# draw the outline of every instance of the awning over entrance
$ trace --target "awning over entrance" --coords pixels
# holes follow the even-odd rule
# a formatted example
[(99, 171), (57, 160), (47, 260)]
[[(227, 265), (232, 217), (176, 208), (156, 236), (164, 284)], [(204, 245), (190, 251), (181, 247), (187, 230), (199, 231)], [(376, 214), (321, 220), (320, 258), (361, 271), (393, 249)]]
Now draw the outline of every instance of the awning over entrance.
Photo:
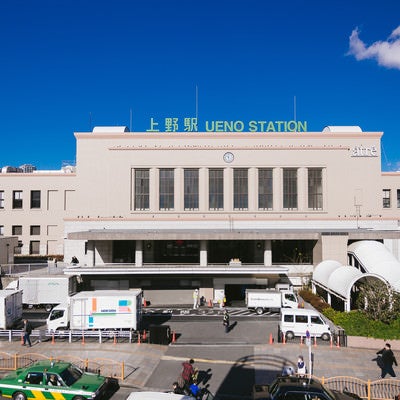
[(105, 241), (110, 240), (212, 240), (318, 240), (321, 235), (348, 235), (348, 238), (354, 240), (385, 238), (399, 238), (399, 231), (376, 231), (368, 229), (342, 230), (329, 230), (303, 229), (258, 229), (217, 229), (213, 230), (201, 229), (195, 229), (191, 230), (183, 229), (159, 229), (155, 230), (127, 229), (97, 229), (75, 232), (69, 232), (66, 237), (70, 240), (101, 240)]

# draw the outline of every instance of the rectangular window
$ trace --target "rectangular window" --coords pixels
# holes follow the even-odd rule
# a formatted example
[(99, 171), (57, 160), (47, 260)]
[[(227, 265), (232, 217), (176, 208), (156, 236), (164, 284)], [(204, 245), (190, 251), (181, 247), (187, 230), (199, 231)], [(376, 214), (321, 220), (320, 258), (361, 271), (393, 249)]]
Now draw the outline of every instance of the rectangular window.
[(400, 208), (400, 189), (397, 189), (397, 208)]
[(174, 210), (174, 169), (160, 169), (159, 178), (159, 210)]
[(12, 228), (12, 235), (15, 236), (22, 235), (22, 226), (20, 225), (13, 225)]
[(224, 182), (223, 175), (223, 169), (209, 169), (209, 210), (223, 210), (224, 204), (223, 205), (224, 200), (223, 187)]
[(30, 241), (30, 253), (28, 253), (32, 255), (35, 254), (40, 254), (40, 241)]
[(135, 185), (134, 210), (149, 210), (150, 185), (150, 169), (138, 169), (134, 173)]
[(31, 209), (41, 208), (41, 191), (39, 190), (31, 190), (30, 194), (30, 198), (31, 206), (30, 204)]
[(4, 207), (4, 191), (0, 191), (0, 209), (3, 209)]
[(14, 248), (14, 254), (21, 254), (22, 252), (22, 248), (23, 244), (22, 241), (18, 241), (18, 246)]
[(322, 173), (322, 168), (309, 168), (308, 171), (308, 208), (314, 210), (322, 210), (323, 206)]
[(297, 204), (297, 200), (298, 195), (297, 192), (297, 169), (292, 168), (288, 168), (283, 170), (283, 208), (290, 210), (297, 209), (298, 205)]
[(236, 210), (248, 210), (248, 169), (234, 169), (234, 173), (233, 177), (234, 181), (233, 184), (234, 194), (233, 192), (234, 208)]
[(258, 208), (261, 210), (271, 210), (273, 207), (273, 172), (271, 168), (266, 169), (258, 169)]
[(13, 209), (22, 209), (23, 205), (23, 200), (22, 193), (24, 192), (20, 191), (13, 191)]
[(33, 225), (31, 226), (30, 227), (30, 235), (40, 235), (40, 225)]
[(4, 226), (2, 225), (0, 225), (0, 236), (3, 236), (4, 234)]
[(199, 169), (184, 169), (184, 210), (199, 210)]
[(391, 207), (391, 203), (390, 199), (391, 195), (391, 190), (389, 189), (383, 189), (383, 208), (389, 208)]
[(295, 318), (296, 323), (302, 323), (307, 324), (308, 322), (308, 316), (306, 315), (296, 315)]

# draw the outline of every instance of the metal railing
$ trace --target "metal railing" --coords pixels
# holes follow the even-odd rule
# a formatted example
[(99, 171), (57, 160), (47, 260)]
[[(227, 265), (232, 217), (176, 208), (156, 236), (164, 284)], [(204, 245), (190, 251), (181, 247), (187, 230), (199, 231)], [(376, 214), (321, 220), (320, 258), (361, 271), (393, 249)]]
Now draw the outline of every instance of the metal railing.
[(358, 378), (347, 376), (337, 376), (339, 377), (321, 378), (316, 378), (325, 386), (333, 390), (343, 391), (347, 391), (355, 394), (362, 398), (369, 400), (394, 399), (400, 394), (400, 379), (388, 379), (368, 380), (366, 381)]
[(0, 352), (0, 370), (15, 370), (18, 368), (23, 368), (28, 366), (39, 360), (60, 361), (64, 361), (72, 363), (76, 365), (84, 371), (99, 373), (104, 376), (114, 377), (123, 381), (125, 377), (125, 366), (123, 361), (121, 362), (106, 358), (83, 359), (69, 355), (63, 355), (55, 357), (48, 357), (38, 353), (10, 354), (11, 353)]
[[(95, 340), (101, 343), (104, 341), (117, 341), (117, 340), (131, 343), (138, 341), (138, 331), (128, 330), (64, 330), (59, 330), (52, 332), (48, 330), (34, 329), (29, 337), (34, 338), (39, 342), (46, 341), (64, 340), (70, 343), (80, 341), (84, 341), (87, 339)], [(0, 330), (0, 339), (2, 338), (10, 342), (18, 340), (23, 341), (23, 330)]]

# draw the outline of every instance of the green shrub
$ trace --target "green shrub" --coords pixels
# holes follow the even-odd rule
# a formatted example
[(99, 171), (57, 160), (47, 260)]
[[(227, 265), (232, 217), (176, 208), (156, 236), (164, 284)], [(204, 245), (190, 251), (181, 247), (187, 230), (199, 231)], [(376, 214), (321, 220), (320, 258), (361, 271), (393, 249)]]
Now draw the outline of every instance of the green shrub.
[(388, 323), (371, 319), (364, 312), (357, 310), (346, 312), (337, 311), (332, 308), (319, 296), (308, 290), (301, 290), (297, 293), (304, 301), (309, 303), (337, 326), (339, 326), (345, 330), (346, 335), (353, 336), (358, 336), (369, 337), (387, 340), (391, 340), (400, 339), (400, 316)]

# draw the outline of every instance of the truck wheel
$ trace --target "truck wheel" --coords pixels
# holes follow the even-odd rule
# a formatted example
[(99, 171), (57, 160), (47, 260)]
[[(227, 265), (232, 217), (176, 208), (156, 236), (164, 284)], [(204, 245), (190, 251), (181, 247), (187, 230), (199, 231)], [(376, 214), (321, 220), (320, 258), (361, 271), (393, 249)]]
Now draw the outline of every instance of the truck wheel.
[(329, 341), (331, 336), (330, 335), (329, 333), (324, 333), (321, 335), (321, 339), (325, 341)]
[(293, 332), (291, 331), (287, 331), (286, 334), (286, 340), (292, 340), (294, 337), (295, 336)]
[(12, 399), (15, 400), (27, 400), (27, 399), (26, 395), (22, 392), (16, 392), (12, 395)]
[(74, 399), (72, 400), (85, 400), (85, 398), (81, 396), (76, 396), (72, 398)]
[(51, 304), (46, 304), (45, 307), (46, 312), (50, 312), (52, 309), (53, 308)]
[(256, 310), (255, 309), (257, 315), (262, 315), (264, 311), (265, 310), (261, 307), (257, 307)]

